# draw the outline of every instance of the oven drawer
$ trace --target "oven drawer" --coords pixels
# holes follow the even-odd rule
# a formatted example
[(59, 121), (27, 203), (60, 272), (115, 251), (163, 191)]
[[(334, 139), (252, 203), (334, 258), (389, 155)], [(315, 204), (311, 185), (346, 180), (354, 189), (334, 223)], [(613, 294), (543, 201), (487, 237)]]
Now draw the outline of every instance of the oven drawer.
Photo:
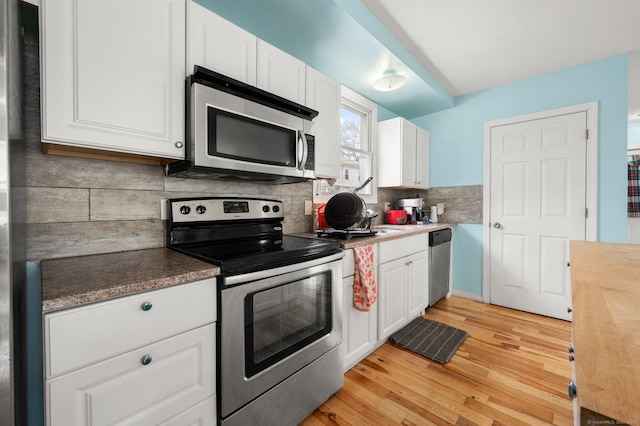
[[(210, 324), (128, 352), (79, 370), (47, 381), (46, 417), (48, 426), (68, 426), (122, 424), (156, 425), (178, 416), (172, 424), (186, 424), (190, 417), (201, 418), (210, 418), (215, 405), (209, 410), (209, 414), (184, 412), (200, 401), (211, 401), (215, 391), (215, 324)], [(149, 357), (151, 362), (141, 362)]]
[(113, 356), (216, 321), (216, 279), (208, 279), (187, 284), (146, 292), (44, 315), (44, 323), (45, 377), (50, 378)]

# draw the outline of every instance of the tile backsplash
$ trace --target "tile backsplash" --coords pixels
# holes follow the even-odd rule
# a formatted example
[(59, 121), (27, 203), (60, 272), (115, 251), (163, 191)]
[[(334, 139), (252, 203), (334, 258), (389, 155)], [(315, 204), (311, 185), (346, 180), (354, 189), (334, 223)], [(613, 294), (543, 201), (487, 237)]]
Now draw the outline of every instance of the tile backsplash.
[[(40, 119), (38, 43), (36, 37), (24, 37), (24, 88), (26, 163), (27, 221), (27, 259), (35, 260), (163, 247), (165, 243), (164, 223), (160, 218), (161, 200), (168, 198), (229, 195), (271, 197), (283, 201), (285, 208), (284, 232), (289, 233), (303, 233), (312, 231), (312, 217), (304, 214), (305, 200), (312, 200), (312, 183), (273, 185), (166, 177), (161, 166), (156, 166), (82, 158), (48, 155), (42, 154)], [(455, 213), (470, 206), (478, 206), (477, 191), (461, 191), (442, 189), (424, 191), (378, 188), (378, 204), (367, 206), (379, 214), (376, 223), (382, 223), (384, 202), (389, 202), (396, 208), (398, 199), (419, 196), (428, 200), (443, 200), (448, 208), (442, 219), (452, 221), (475, 220), (473, 213)], [(460, 194), (471, 194), (474, 202), (459, 202), (456, 198)]]

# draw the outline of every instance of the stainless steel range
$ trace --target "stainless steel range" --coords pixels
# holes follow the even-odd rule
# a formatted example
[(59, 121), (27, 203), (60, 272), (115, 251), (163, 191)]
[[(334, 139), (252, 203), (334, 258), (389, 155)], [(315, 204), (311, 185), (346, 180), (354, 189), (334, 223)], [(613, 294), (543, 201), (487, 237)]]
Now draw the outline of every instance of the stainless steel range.
[(343, 254), (338, 242), (283, 235), (282, 224), (284, 217), (282, 202), (270, 199), (209, 197), (169, 200), (167, 227), (167, 247), (220, 266), (218, 301), (217, 345), (218, 418), (221, 425), (274, 424), (297, 424), (339, 389), (343, 384), (341, 261)]

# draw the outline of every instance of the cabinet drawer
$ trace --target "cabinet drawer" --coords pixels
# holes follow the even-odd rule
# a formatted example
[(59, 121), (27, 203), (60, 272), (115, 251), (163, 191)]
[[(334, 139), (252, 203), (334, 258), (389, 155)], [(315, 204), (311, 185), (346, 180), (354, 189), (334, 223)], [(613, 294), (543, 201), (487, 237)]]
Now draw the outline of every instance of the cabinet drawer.
[(379, 264), (404, 257), (417, 252), (428, 248), (429, 237), (429, 233), (423, 233), (421, 234), (405, 237), (379, 243)]
[[(215, 327), (213, 323), (126, 353), (52, 380), (47, 381), (47, 424), (53, 426), (125, 424), (158, 424), (192, 407), (194, 403), (215, 395)], [(146, 355), (153, 359), (145, 366), (141, 361)]]
[[(216, 283), (215, 278), (134, 295), (44, 315), (45, 355), (45, 372), (47, 378), (67, 372), (168, 337), (216, 321)], [(147, 311), (142, 306), (148, 303), (152, 305)]]

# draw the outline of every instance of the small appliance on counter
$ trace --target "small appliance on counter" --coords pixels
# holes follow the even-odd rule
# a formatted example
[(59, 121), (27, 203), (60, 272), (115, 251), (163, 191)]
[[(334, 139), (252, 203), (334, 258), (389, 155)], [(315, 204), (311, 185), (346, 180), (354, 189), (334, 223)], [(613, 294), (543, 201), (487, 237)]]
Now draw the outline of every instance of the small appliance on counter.
[(429, 221), (432, 223), (438, 223), (438, 208), (435, 204), (434, 206), (431, 206)]
[(399, 225), (403, 225), (407, 223), (407, 212), (404, 210), (389, 210), (387, 213), (387, 222), (388, 224)]
[(399, 199), (399, 208), (406, 210), (407, 220), (408, 223), (417, 223), (422, 221), (422, 211), (424, 204), (423, 198), (412, 198), (408, 199)]

